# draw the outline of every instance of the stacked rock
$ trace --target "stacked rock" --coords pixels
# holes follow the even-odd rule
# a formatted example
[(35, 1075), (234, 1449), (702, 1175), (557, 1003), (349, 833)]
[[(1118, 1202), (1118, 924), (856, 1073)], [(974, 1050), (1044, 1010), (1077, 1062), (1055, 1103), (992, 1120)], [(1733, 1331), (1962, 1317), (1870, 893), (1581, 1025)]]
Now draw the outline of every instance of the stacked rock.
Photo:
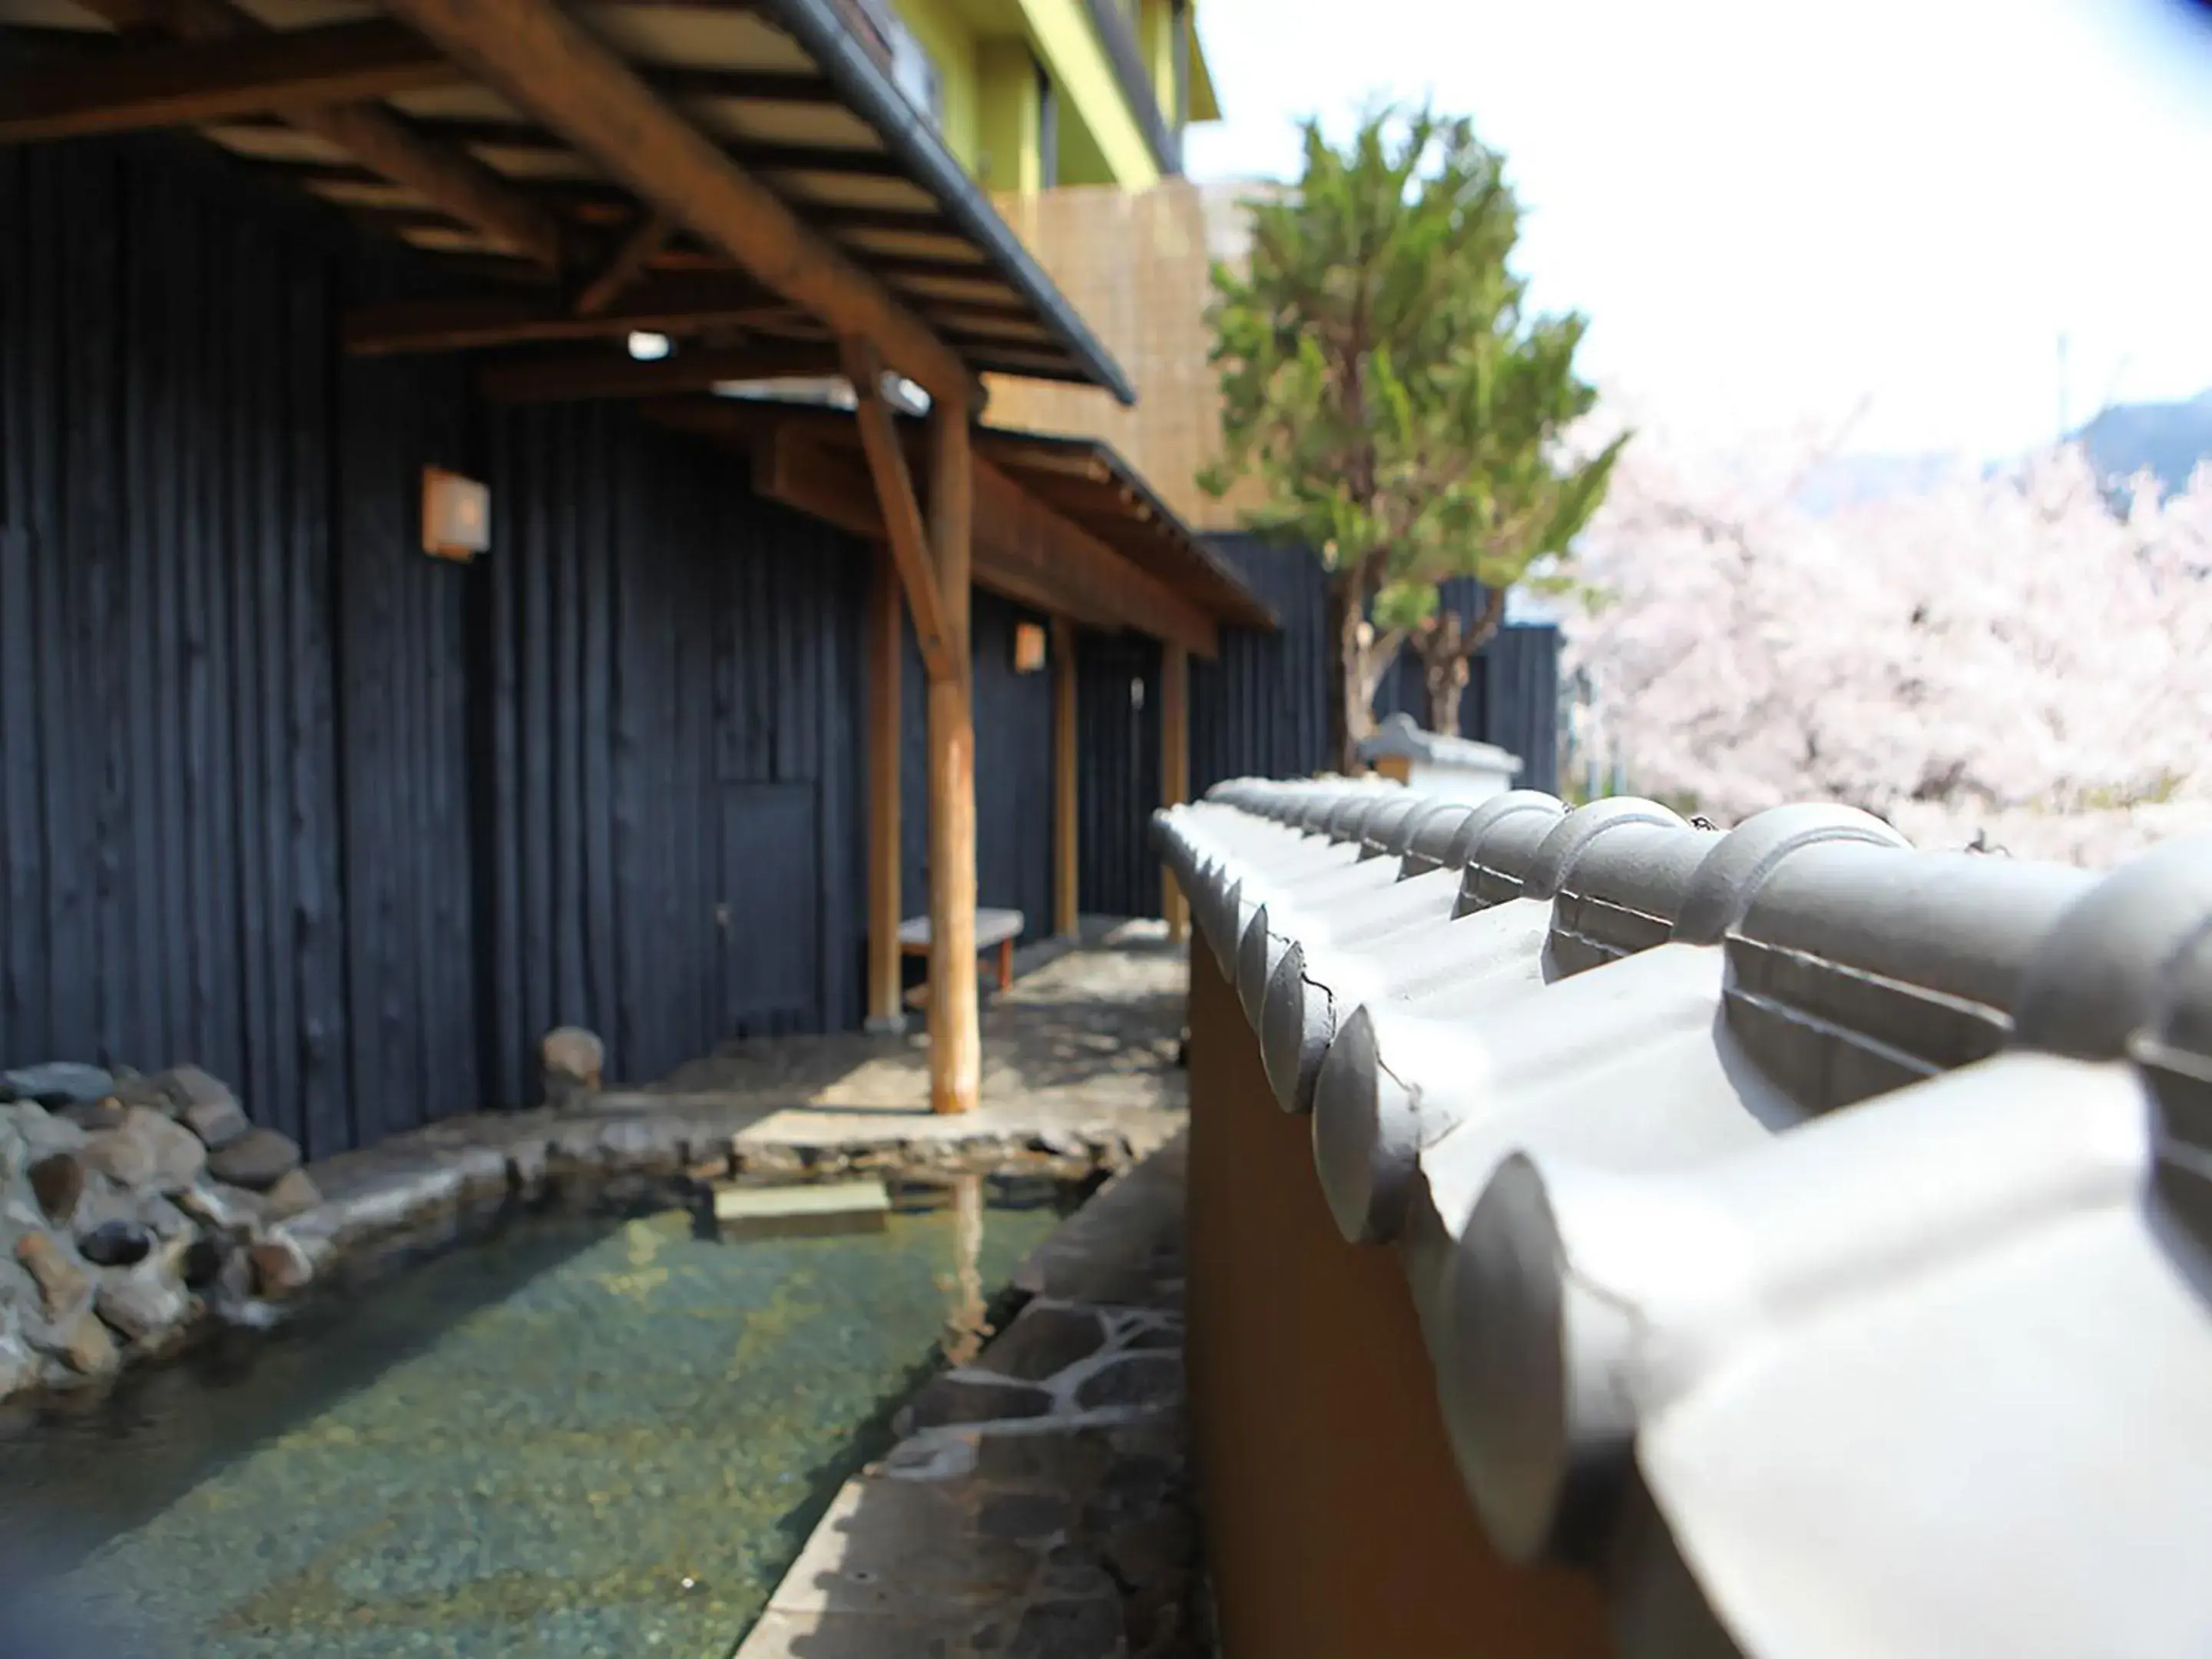
[(100, 1380), (135, 1358), (166, 1351), (210, 1316), (260, 1324), (273, 1317), (272, 1302), (298, 1291), (312, 1277), (311, 1255), (283, 1225), (321, 1202), (291, 1138), (252, 1124), (232, 1090), (198, 1066), (181, 1066), (149, 1076), (70, 1061), (0, 1071), (0, 1396)]

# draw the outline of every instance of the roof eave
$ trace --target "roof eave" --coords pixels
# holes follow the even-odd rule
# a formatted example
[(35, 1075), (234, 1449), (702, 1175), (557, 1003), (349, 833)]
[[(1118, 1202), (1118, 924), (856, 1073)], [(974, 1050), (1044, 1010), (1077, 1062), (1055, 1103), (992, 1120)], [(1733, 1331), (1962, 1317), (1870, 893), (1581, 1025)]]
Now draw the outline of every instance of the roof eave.
[(987, 252), (1095, 386), (1109, 391), (1124, 407), (1135, 404), (1136, 392), (1128, 378), (932, 127), (858, 43), (827, 0), (769, 0), (767, 10), (799, 43), (860, 117), (878, 131), (888, 151), (909, 168), (919, 183), (939, 200), (952, 222)]

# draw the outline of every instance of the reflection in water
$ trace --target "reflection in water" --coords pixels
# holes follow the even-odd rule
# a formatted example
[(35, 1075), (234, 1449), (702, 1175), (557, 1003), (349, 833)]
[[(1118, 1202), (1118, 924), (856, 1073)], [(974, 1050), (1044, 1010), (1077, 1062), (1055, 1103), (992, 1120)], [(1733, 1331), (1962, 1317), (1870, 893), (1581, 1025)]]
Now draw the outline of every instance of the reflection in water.
[(980, 1262), (983, 1233), (983, 1183), (980, 1175), (965, 1174), (955, 1176), (952, 1184), (954, 1272), (951, 1304), (941, 1346), (949, 1364), (963, 1365), (975, 1358), (991, 1333), (987, 1316)]
[(723, 1243), (690, 1211), (531, 1218), (231, 1352), (136, 1374), (105, 1399), (0, 1424), (0, 1656), (15, 1659), (28, 1631), (15, 1577), (51, 1572), (52, 1614), (102, 1638), (54, 1653), (213, 1659), (404, 1659), (433, 1651), (461, 1659), (730, 1652), (844, 1477), (888, 1445), (890, 1413), (927, 1372), (954, 1286), (970, 1353), (986, 1323), (988, 1301), (1079, 1194), (972, 1178), (930, 1203), (900, 1202), (881, 1233)]

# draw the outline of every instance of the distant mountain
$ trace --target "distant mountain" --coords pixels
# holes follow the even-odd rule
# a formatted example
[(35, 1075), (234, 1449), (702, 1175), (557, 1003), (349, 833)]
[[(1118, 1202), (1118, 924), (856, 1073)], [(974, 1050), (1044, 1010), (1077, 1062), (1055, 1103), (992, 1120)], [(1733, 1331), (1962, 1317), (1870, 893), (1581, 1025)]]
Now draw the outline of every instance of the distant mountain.
[[(2212, 458), (2212, 390), (2185, 402), (2122, 404), (2109, 406), (2071, 435), (2084, 446), (2097, 472), (2117, 487), (2146, 469), (2156, 477), (2163, 494), (2185, 489), (2196, 465)], [(1969, 464), (1954, 455), (1929, 453), (1898, 455), (1840, 455), (1815, 465), (1801, 485), (1795, 500), (1804, 511), (1818, 515), (1875, 501), (1919, 493), (1937, 485)], [(1974, 470), (2002, 471), (2019, 463), (2014, 459)]]
[(2201, 461), (2212, 459), (2212, 391), (2185, 402), (2117, 404), (2106, 409), (2076, 434), (2100, 475), (2119, 483), (2146, 469), (2154, 473), (2166, 493), (2185, 489), (2194, 469)]

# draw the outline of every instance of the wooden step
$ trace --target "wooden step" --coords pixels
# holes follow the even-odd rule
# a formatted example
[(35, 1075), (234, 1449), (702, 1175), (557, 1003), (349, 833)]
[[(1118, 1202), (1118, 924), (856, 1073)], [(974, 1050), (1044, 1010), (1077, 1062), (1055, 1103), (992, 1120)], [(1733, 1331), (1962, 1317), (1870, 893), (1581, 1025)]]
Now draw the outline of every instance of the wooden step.
[(886, 1185), (880, 1180), (866, 1179), (777, 1187), (722, 1186), (714, 1190), (714, 1208), (719, 1231), (724, 1238), (816, 1237), (883, 1231), (887, 1225), (891, 1203)]

